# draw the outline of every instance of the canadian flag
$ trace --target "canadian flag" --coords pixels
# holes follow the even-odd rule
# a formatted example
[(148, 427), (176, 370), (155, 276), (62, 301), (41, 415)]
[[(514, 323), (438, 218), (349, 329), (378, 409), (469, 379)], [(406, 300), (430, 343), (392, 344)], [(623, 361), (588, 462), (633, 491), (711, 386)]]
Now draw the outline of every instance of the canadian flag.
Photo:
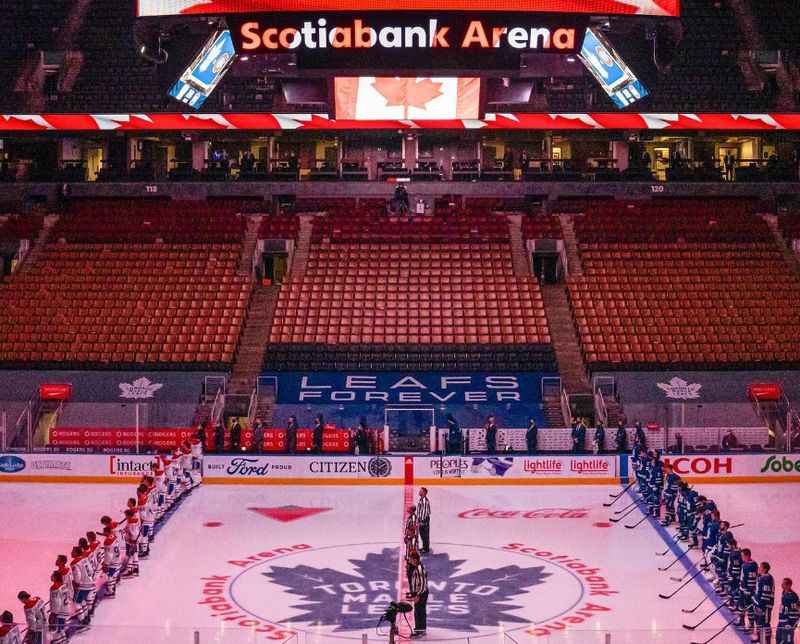
[(480, 79), (443, 77), (433, 78), (407, 77), (336, 77), (335, 82), (335, 96), (336, 118), (344, 120), (381, 120), (385, 119), (416, 120), (436, 120), (475, 119), (479, 118), (480, 92)]

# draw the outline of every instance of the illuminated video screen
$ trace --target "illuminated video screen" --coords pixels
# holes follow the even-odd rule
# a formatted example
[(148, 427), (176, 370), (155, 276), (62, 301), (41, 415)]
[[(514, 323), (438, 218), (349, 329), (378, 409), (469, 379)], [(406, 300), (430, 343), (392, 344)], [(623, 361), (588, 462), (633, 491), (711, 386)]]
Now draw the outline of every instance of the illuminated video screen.
[(213, 35), (192, 63), (169, 90), (169, 95), (173, 98), (198, 110), (214, 90), (230, 68), (236, 57), (234, 46), (230, 31), (224, 30)]
[(443, 77), (433, 78), (407, 77), (366, 77), (337, 77), (334, 82), (336, 118), (344, 120), (390, 120), (401, 119), (434, 120), (478, 119), (480, 110), (480, 79)]
[(647, 90), (604, 36), (591, 28), (587, 30), (579, 57), (587, 68), (618, 108), (626, 107), (648, 95)]
[(497, 12), (501, 11), (576, 14), (621, 15), (680, 16), (680, 0), (494, 0), (488, 3), (484, 0), (235, 0), (138, 0), (138, 16), (143, 17), (150, 16), (203, 14), (212, 15), (242, 13), (336, 11), (410, 11), (419, 10)]

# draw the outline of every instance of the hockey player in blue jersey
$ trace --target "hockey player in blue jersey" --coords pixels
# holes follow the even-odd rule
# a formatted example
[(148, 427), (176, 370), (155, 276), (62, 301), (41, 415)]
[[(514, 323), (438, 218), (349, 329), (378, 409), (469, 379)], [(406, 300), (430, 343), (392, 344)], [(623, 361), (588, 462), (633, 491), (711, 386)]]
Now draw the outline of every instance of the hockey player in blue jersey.
[(704, 512), (703, 523), (703, 549), (704, 557), (708, 558), (717, 544), (720, 525), (720, 518), (719, 513), (716, 509), (708, 511), (708, 504)]
[(774, 579), (770, 573), (771, 565), (767, 562), (762, 562), (759, 566), (755, 593), (753, 602), (756, 621), (756, 630), (753, 636), (753, 641), (763, 644), (771, 644), (771, 620), (775, 597)]
[[(755, 625), (755, 613), (753, 605), (758, 575), (758, 567), (757, 562), (753, 561), (751, 551), (747, 548), (742, 548), (742, 566), (740, 582), (739, 604), (738, 609), (740, 613), (739, 626), (750, 632), (751, 632)], [(745, 629), (745, 615), (749, 620), (749, 626)]]
[(742, 563), (742, 555), (737, 542), (734, 538), (731, 542), (731, 550), (728, 559), (728, 567), (727, 572), (728, 586), (727, 590), (728, 598), (728, 606), (734, 610), (738, 605), (740, 590), (741, 573)]
[(664, 486), (664, 469), (663, 464), (660, 459), (659, 453), (656, 451), (654, 454), (650, 472), (650, 493), (649, 506), (651, 517), (660, 518), (660, 511), (662, 491)]
[(792, 588), (792, 580), (789, 578), (785, 578), (782, 583), (782, 593), (776, 637), (776, 644), (794, 644), (794, 633), (800, 618), (800, 599), (797, 594)]
[(733, 535), (729, 530), (730, 524), (726, 521), (721, 521), (717, 543), (711, 556), (717, 578), (714, 588), (721, 595), (727, 594), (728, 588), (728, 581), (727, 577), (728, 569), (728, 561), (731, 551), (731, 542), (734, 540)]
[(680, 476), (674, 472), (674, 468), (671, 464), (664, 467), (666, 473), (665, 486), (663, 498), (665, 509), (665, 515), (661, 525), (668, 526), (676, 520), (676, 508), (675, 506), (681, 480)]

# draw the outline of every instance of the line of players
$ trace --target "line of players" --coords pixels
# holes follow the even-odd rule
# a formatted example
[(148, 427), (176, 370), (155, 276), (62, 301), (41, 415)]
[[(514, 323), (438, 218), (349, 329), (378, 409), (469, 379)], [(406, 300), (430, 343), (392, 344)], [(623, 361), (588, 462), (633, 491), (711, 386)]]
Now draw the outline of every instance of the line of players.
[[(775, 600), (775, 587), (770, 564), (765, 561), (759, 564), (754, 561), (750, 549), (740, 547), (734, 536), (729, 522), (721, 520), (719, 509), (713, 500), (702, 495), (679, 476), (671, 465), (663, 463), (658, 452), (646, 451), (635, 445), (632, 459), (638, 488), (650, 514), (667, 527), (677, 521), (677, 540), (689, 543), (690, 548), (702, 550), (703, 568), (712, 571), (715, 591), (738, 617), (736, 626), (750, 634), (753, 642), (772, 643), (771, 619)], [(800, 599), (792, 587), (792, 579), (784, 578), (781, 585), (782, 593), (776, 636), (776, 644), (793, 644), (795, 630), (800, 619)]]
[[(175, 452), (157, 455), (149, 473), (143, 474), (134, 497), (129, 498), (120, 521), (115, 521), (109, 516), (100, 517), (101, 532), (88, 531), (71, 550), (71, 560), (61, 553), (55, 560), (56, 569), (52, 574), (48, 603), (24, 590), (17, 595), (23, 607), (28, 629), (25, 641), (29, 644), (43, 644), (48, 630), (51, 636), (46, 640), (54, 644), (65, 644), (70, 636), (88, 628), (100, 597), (115, 597), (119, 579), (139, 576), (139, 559), (148, 558), (155, 533), (155, 526), (166, 518), (181, 500), (201, 483), (202, 449), (199, 440), (184, 442)], [(22, 644), (21, 630), (9, 610), (0, 614), (0, 644)]]

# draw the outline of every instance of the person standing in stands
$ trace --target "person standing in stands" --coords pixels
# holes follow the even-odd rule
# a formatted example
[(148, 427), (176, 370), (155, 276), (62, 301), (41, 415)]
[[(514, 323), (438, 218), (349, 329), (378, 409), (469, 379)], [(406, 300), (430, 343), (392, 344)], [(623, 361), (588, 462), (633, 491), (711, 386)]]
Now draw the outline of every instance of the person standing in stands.
[(724, 165), (725, 175), (726, 181), (732, 182), (734, 179), (734, 168), (735, 160), (733, 156), (730, 151), (727, 151), (724, 157)]
[(527, 452), (530, 456), (536, 453), (538, 446), (538, 427), (534, 418), (530, 418), (526, 434), (526, 440)]
[(287, 442), (287, 450), (289, 454), (294, 454), (296, 450), (296, 446), (297, 430), (299, 429), (296, 417), (293, 415), (289, 417), (287, 425), (287, 434), (286, 438)]
[(264, 431), (263, 421), (259, 418), (256, 418), (254, 423), (252, 444), (251, 448), (253, 452), (257, 453), (263, 451)]
[(459, 424), (452, 414), (447, 414), (446, 418), (448, 431), (447, 438), (447, 452), (451, 454), (461, 453), (462, 436), (461, 429)]
[(206, 443), (207, 435), (205, 423), (201, 423), (198, 429), (196, 437), (200, 442), (204, 449), (206, 449)]
[(647, 445), (646, 436), (644, 431), (642, 427), (641, 421), (636, 421), (635, 438), (635, 442), (638, 446), (640, 450), (646, 450)]
[(224, 450), (224, 432), (222, 424), (218, 422), (214, 429), (214, 448), (215, 452), (220, 453)]
[(627, 448), (627, 431), (625, 425), (621, 419), (618, 422), (618, 426), (616, 432), (615, 439), (616, 451), (620, 453), (624, 453)]
[(314, 447), (315, 453), (321, 453), (323, 444), (324, 419), (321, 413), (315, 416), (313, 433)]
[(598, 421), (595, 429), (593, 441), (594, 454), (598, 454), (604, 451), (605, 447), (605, 429), (602, 422)]
[(430, 551), (430, 530), (431, 508), (427, 488), (421, 487), (419, 491), (419, 500), (417, 506), (417, 518), (419, 531), (419, 535), (421, 540), (421, 554), (428, 554)]
[(369, 430), (366, 418), (362, 416), (360, 419), (356, 435), (356, 445), (359, 455), (367, 455), (370, 453), (369, 436)]
[(572, 449), (573, 453), (581, 453), (584, 449), (586, 433), (586, 428), (581, 418), (573, 420), (573, 428), (571, 433), (572, 443)]
[(234, 418), (234, 421), (230, 428), (231, 446), (231, 451), (235, 453), (241, 451), (241, 426), (238, 418)]
[(485, 429), (485, 435), (487, 450), (487, 454), (493, 455), (496, 453), (497, 435), (497, 427), (494, 416), (490, 415), (487, 419), (484, 429)]
[(729, 429), (728, 433), (724, 436), (722, 440), (721, 445), (723, 451), (729, 451), (732, 449), (738, 448), (738, 440), (732, 429)]

